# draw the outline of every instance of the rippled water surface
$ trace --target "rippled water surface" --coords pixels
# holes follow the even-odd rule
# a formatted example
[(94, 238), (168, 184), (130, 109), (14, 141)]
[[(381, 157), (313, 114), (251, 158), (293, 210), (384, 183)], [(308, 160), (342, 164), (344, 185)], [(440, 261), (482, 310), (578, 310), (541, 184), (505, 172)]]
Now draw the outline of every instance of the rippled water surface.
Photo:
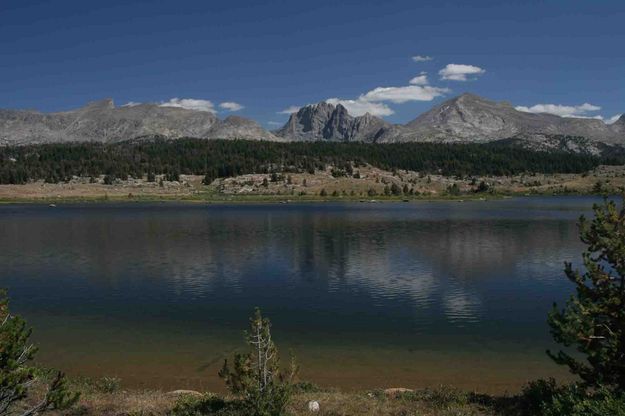
[(363, 204), (213, 205), (151, 204), (39, 206), (0, 206), (0, 284), (9, 288), (14, 310), (25, 316), (33, 326), (43, 362), (74, 374), (119, 376), (127, 385), (169, 388), (222, 388), (216, 374), (224, 359), (243, 343), (241, 333), (254, 306), (260, 306), (274, 323), (274, 335), (284, 351), (292, 348), (301, 361), (302, 377), (323, 384), (352, 388), (449, 384), (488, 391), (513, 390), (529, 378), (564, 373), (549, 362), (543, 351), (551, 345), (544, 317), (554, 300), (562, 301), (572, 290), (562, 271), (564, 260), (578, 263), (582, 247), (577, 238), (576, 219), (589, 210), (594, 200), (586, 197), (516, 198), (497, 201)]

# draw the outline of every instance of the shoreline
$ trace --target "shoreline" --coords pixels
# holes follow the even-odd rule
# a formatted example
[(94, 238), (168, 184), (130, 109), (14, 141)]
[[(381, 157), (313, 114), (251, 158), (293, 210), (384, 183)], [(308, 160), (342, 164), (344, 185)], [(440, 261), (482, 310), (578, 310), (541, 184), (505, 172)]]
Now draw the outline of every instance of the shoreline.
[[(404, 203), (427, 202), (484, 202), (488, 201), (518, 198), (574, 196), (600, 197), (606, 193), (580, 192), (554, 193), (547, 192), (517, 193), (466, 194), (458, 195), (428, 195), (403, 197), (387, 196), (365, 197), (343, 196), (334, 197), (300, 196), (289, 195), (286, 199), (284, 195), (220, 195), (216, 198), (214, 193), (207, 197), (203, 195), (191, 197), (185, 197), (174, 195), (148, 195), (127, 197), (121, 196), (111, 196), (106, 194), (89, 196), (29, 197), (0, 198), (0, 205), (42, 205), (71, 204), (121, 204), (156, 203), (203, 204), (209, 205), (218, 204), (252, 204), (256, 203), (277, 204), (324, 203)], [(613, 191), (607, 195), (617, 195)]]

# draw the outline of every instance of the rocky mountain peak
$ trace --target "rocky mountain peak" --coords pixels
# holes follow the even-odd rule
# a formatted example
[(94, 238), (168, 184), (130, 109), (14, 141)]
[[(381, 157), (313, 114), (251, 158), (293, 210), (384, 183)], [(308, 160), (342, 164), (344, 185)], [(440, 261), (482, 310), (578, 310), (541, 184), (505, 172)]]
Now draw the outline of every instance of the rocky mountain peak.
[(518, 111), (509, 102), (498, 102), (486, 99), (470, 93), (466, 93), (446, 101), (426, 112), (407, 124), (397, 137), (391, 139), (398, 140), (485, 142), (509, 138), (519, 135), (553, 135), (576, 136), (607, 143), (624, 142), (622, 133), (617, 132), (619, 127), (609, 126), (595, 119), (567, 118), (545, 113), (540, 114)]
[(292, 114), (284, 127), (275, 132), (277, 136), (292, 140), (317, 140), (340, 141), (375, 141), (380, 134), (380, 129), (391, 126), (383, 120), (368, 113), (359, 117), (353, 117), (342, 104), (333, 105), (325, 102), (303, 106), (297, 113)]

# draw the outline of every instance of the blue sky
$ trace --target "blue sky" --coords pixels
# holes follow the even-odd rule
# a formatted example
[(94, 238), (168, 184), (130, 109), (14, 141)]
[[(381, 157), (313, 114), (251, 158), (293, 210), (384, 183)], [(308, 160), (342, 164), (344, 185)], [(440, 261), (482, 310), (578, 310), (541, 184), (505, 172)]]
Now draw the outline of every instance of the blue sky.
[(606, 1), (392, 1), (242, 1), (61, 1), (0, 0), (0, 107), (61, 111), (81, 106), (90, 101), (111, 96), (118, 106), (129, 102), (154, 102), (214, 109), (221, 117), (234, 113), (255, 119), (271, 129), (289, 118), (281, 110), (327, 99), (346, 103), (351, 112), (371, 111), (393, 122), (406, 122), (443, 100), (467, 91), (498, 100), (506, 100), (529, 111), (547, 111), (570, 116), (602, 116), (607, 119), (625, 111), (625, 0)]

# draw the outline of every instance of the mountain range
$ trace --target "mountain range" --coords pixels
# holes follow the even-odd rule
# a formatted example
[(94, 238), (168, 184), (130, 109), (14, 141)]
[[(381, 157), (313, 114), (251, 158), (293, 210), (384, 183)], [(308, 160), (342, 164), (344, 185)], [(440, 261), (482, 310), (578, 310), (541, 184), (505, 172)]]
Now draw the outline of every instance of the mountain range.
[(257, 122), (233, 115), (222, 120), (211, 112), (149, 104), (116, 107), (111, 99), (93, 102), (82, 108), (65, 112), (45, 113), (28, 110), (0, 110), (0, 144), (11, 145), (58, 142), (83, 141), (114, 142), (141, 138), (162, 137), (172, 139), (184, 137), (286, 141), (321, 141), (382, 143), (397, 142), (487, 142), (506, 140), (525, 146), (543, 150), (558, 149), (596, 153), (604, 151), (606, 147), (625, 146), (625, 114), (613, 124), (606, 124), (602, 120), (582, 118), (568, 118), (545, 113), (540, 114), (518, 111), (510, 103), (493, 101), (467, 93), (446, 101), (403, 125), (389, 123), (378, 117), (369, 114), (353, 117), (344, 106), (322, 102), (305, 106), (292, 113), (284, 126), (272, 132), (263, 129)]

